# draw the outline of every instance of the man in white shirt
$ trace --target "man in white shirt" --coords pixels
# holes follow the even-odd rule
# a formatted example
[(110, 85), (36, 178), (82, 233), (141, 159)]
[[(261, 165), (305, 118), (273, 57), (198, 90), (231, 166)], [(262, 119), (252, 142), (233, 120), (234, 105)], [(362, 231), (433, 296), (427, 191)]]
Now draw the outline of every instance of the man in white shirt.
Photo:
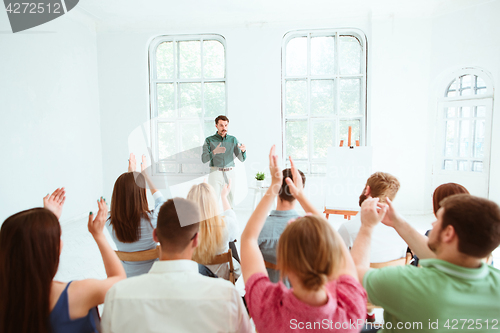
[[(370, 252), (370, 263), (381, 263), (406, 257), (407, 245), (406, 243), (393, 228), (387, 226), (379, 223), (373, 230)], [(367, 182), (360, 197), (359, 204), (360, 206), (367, 197), (379, 198), (381, 202), (385, 202), (385, 198), (389, 197), (390, 201), (394, 199), (399, 189), (400, 184), (396, 177), (388, 173), (380, 172), (376, 172), (368, 178)], [(357, 214), (353, 219), (342, 224), (338, 231), (349, 249), (351, 248), (358, 233), (361, 226), (360, 214)]]
[(154, 240), (160, 242), (160, 260), (154, 263), (149, 273), (124, 280), (114, 286), (107, 292), (101, 326), (104, 333), (113, 332), (120, 333), (155, 332), (252, 332), (249, 318), (240, 296), (232, 284), (225, 280), (206, 277), (198, 273), (198, 264), (190, 259), (198, 242), (198, 235), (200, 215), (196, 203), (182, 198), (173, 198), (163, 204), (158, 215), (157, 226), (153, 233)]

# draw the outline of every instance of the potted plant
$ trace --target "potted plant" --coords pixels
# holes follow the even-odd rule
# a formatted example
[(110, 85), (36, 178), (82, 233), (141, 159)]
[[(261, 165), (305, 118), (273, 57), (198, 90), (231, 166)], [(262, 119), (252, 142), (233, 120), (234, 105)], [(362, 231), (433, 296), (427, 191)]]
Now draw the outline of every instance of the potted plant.
[(257, 172), (255, 177), (256, 181), (256, 186), (258, 187), (262, 187), (265, 177), (265, 173), (263, 172)]

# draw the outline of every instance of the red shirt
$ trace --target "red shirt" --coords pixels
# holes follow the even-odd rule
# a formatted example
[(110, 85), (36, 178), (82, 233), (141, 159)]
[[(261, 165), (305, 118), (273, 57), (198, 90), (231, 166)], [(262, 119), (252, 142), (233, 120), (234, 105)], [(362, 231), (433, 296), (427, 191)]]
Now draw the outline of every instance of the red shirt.
[(349, 275), (342, 275), (336, 280), (326, 284), (328, 299), (327, 304), (320, 306), (311, 306), (300, 301), (282, 282), (272, 283), (264, 273), (258, 273), (251, 276), (246, 285), (246, 293), (245, 297), (250, 314), (254, 321), (258, 333), (305, 332), (359, 332), (363, 327), (366, 317), (366, 293), (361, 284)]

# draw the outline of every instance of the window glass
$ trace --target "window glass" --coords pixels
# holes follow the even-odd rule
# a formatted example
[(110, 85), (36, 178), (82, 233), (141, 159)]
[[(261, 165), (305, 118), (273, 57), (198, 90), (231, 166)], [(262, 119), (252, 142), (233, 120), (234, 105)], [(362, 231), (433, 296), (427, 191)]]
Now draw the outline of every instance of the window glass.
[(284, 130), (283, 137), (285, 144), (285, 156), (293, 156), (303, 167), (302, 172), (325, 174), (328, 147), (338, 146), (341, 140), (345, 140), (347, 146), (348, 127), (352, 129), (352, 144), (359, 140), (361, 146), (365, 144), (364, 132), (366, 127), (366, 108), (365, 104), (366, 88), (366, 50), (358, 31), (356, 33), (343, 30), (310, 30), (290, 33), (284, 36), (282, 78)]
[(214, 119), (219, 115), (226, 115), (226, 107), (225, 48), (222, 37), (217, 35), (198, 35), (196, 36), (166, 36), (155, 39), (151, 44), (150, 63), (156, 64), (150, 68), (151, 100), (151, 112), (154, 129), (153, 146), (158, 159), (156, 172), (163, 173), (202, 173), (203, 166), (198, 161), (201, 147), (205, 137), (215, 133)]

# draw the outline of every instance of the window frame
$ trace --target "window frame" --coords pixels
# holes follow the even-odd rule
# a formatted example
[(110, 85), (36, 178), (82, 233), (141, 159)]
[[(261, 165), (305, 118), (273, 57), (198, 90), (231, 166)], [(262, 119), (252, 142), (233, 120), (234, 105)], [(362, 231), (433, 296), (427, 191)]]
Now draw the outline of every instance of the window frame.
[[(484, 176), (489, 179), (491, 155), (491, 147), (494, 92), (493, 82), (490, 76), (484, 70), (473, 68), (465, 68), (455, 72), (447, 78), (444, 89), (442, 89), (438, 99), (438, 117), (437, 146), (434, 164), (434, 172), (438, 175), (458, 175), (470, 177), (479, 176)], [(445, 156), (446, 138), (446, 127), (447, 118), (458, 122), (454, 125), (456, 131), (461, 117), (446, 118), (445, 113), (445, 109), (452, 107), (477, 107), (480, 106), (486, 106), (486, 113), (484, 118), (485, 124), (484, 149), (484, 153), (482, 161), (483, 165), (482, 171), (473, 171), (471, 161), (476, 160), (472, 155), (468, 157), (460, 158), (455, 151), (459, 148), (454, 146), (454, 151), (452, 157)], [(484, 94), (473, 94), (462, 96), (456, 96), (448, 97), (449, 88), (455, 82), (461, 82), (460, 78), (467, 75), (476, 76), (484, 81), (486, 86), (486, 90)], [(460, 160), (466, 160), (469, 165), (468, 170), (446, 170), (443, 166), (445, 160), (451, 160), (457, 162)], [(476, 118), (472, 113), (467, 119), (472, 120)], [(473, 152), (473, 141), (468, 149)], [(455, 145), (460, 143), (454, 141)], [(454, 135), (456, 140), (457, 134)], [(472, 89), (476, 88), (471, 86)]]
[[(149, 95), (149, 104), (150, 110), (149, 114), (150, 122), (151, 143), (153, 159), (152, 165), (153, 175), (157, 176), (172, 175), (201, 175), (206, 173), (205, 169), (208, 169), (208, 165), (203, 167), (203, 171), (198, 173), (188, 172), (182, 172), (182, 165), (191, 162), (201, 163), (201, 155), (199, 159), (192, 159), (181, 158), (178, 154), (175, 160), (170, 160), (160, 161), (159, 156), (159, 148), (158, 125), (162, 123), (173, 123), (176, 131), (176, 151), (181, 152), (182, 142), (181, 130), (177, 124), (194, 122), (197, 121), (201, 124), (201, 136), (203, 139), (200, 143), (202, 146), (205, 136), (205, 124), (209, 119), (213, 122), (215, 118), (213, 116), (205, 117), (204, 98), (204, 83), (209, 82), (223, 82), (225, 85), (225, 109), (223, 114), (228, 116), (228, 84), (226, 40), (221, 34), (189, 34), (187, 35), (166, 35), (158, 36), (152, 39), (149, 45), (148, 53)], [(158, 46), (165, 42), (172, 42), (176, 45), (176, 43), (185, 41), (200, 41), (200, 47), (201, 65), (200, 70), (201, 76), (198, 78), (179, 78), (178, 53), (178, 48), (173, 47), (174, 58), (173, 56), (174, 79), (157, 79), (157, 67), (156, 54)], [(179, 94), (178, 83), (200, 83), (202, 117), (181, 117), (178, 105)], [(203, 49), (203, 41), (220, 41), (224, 50), (224, 78), (204, 78)], [(174, 84), (174, 103), (177, 114), (176, 118), (158, 118), (157, 93), (157, 83), (169, 83)], [(177, 172), (160, 172), (160, 163), (170, 164), (170, 161), (176, 165)]]
[[(281, 93), (282, 97), (281, 102), (282, 149), (284, 162), (289, 165), (288, 154), (286, 150), (286, 125), (287, 121), (307, 121), (308, 131), (308, 155), (307, 159), (302, 159), (294, 158), (294, 163), (308, 163), (306, 175), (323, 175), (326, 173), (318, 172), (313, 172), (312, 164), (327, 164), (327, 158), (313, 158), (313, 143), (312, 128), (314, 123), (324, 120), (335, 122), (333, 145), (335, 147), (340, 139), (339, 129), (341, 120), (360, 120), (360, 146), (365, 146), (367, 142), (367, 61), (368, 53), (367, 40), (365, 35), (360, 29), (339, 28), (341, 29), (318, 29), (296, 30), (287, 32), (283, 37), (281, 50), (282, 55), (281, 68)], [(310, 75), (311, 65), (310, 57), (311, 41), (311, 37), (326, 37), (329, 36), (335, 36), (334, 61), (335, 74), (331, 75)], [(334, 116), (311, 116), (311, 80), (320, 80), (333, 80), (335, 93), (334, 102)], [(340, 74), (339, 63), (339, 36), (349, 36), (354, 37), (360, 42), (361, 50), (361, 54), (360, 58), (361, 62), (360, 74)], [(345, 78), (358, 78), (361, 80), (360, 103), (360, 115), (352, 116), (342, 116), (338, 114), (340, 99), (340, 88), (338, 85), (341, 79)], [(286, 47), (291, 40), (298, 37), (307, 37), (307, 72), (305, 76), (286, 76)], [(307, 107), (307, 115), (303, 116), (286, 116), (286, 82), (289, 80), (306, 80), (308, 88), (306, 93)], [(347, 142), (343, 144), (346, 146)]]

